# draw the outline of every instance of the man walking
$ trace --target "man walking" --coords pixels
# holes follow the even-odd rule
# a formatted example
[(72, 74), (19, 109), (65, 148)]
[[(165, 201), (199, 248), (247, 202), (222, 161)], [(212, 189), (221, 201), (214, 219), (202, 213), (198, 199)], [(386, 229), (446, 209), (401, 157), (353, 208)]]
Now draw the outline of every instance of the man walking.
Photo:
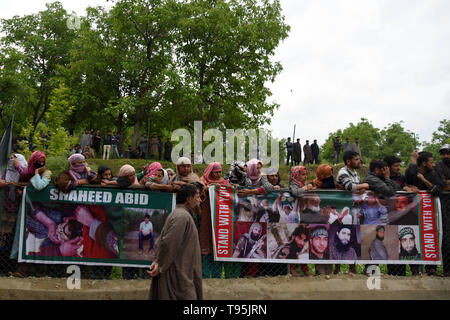
[(155, 252), (155, 258), (148, 272), (152, 277), (149, 299), (154, 300), (203, 300), (201, 255), (198, 232), (193, 217), (194, 209), (200, 205), (201, 201), (200, 193), (197, 187), (188, 183), (181, 187), (176, 196), (176, 201), (177, 205), (174, 211), (168, 216), (156, 245)]

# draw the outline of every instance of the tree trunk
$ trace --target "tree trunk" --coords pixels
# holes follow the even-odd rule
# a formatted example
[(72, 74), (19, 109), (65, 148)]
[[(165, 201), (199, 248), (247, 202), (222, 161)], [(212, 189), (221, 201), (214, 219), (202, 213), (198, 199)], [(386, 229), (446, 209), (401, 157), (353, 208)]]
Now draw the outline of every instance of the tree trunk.
[(134, 131), (132, 139), (132, 146), (135, 147), (137, 146), (137, 143), (140, 136), (141, 125), (142, 121), (144, 118), (145, 117), (144, 106), (140, 106), (136, 107), (136, 113), (135, 120)]

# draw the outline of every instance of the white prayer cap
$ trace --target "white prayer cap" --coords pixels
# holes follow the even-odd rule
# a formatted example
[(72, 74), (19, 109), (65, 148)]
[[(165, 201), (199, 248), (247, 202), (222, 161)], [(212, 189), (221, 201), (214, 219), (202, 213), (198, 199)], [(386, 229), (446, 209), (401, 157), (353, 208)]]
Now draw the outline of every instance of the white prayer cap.
[(178, 166), (179, 165), (183, 165), (187, 164), (190, 165), (192, 164), (190, 159), (186, 157), (180, 157), (177, 161), (176, 165)]

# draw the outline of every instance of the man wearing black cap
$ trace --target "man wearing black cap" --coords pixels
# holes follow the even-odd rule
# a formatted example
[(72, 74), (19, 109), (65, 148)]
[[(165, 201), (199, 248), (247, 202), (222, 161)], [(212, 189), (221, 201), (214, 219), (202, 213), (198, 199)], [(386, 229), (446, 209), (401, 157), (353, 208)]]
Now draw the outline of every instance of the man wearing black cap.
[[(311, 243), (310, 252), (310, 259), (319, 260), (328, 260), (329, 258), (328, 245), (329, 247), (328, 240), (328, 230), (323, 226), (318, 226), (311, 230), (310, 243)], [(315, 264), (316, 274), (321, 275), (319, 274), (324, 274), (328, 276), (332, 270), (332, 264)]]
[[(399, 246), (400, 244), (399, 259), (402, 260), (421, 260), (421, 254), (418, 252), (415, 241), (415, 235), (414, 230), (410, 227), (406, 226), (399, 230)], [(412, 275), (419, 275), (419, 265), (410, 265), (410, 270), (411, 268)], [(406, 265), (398, 265), (398, 267), (402, 267), (402, 274), (396, 274), (399, 275), (406, 275)]]

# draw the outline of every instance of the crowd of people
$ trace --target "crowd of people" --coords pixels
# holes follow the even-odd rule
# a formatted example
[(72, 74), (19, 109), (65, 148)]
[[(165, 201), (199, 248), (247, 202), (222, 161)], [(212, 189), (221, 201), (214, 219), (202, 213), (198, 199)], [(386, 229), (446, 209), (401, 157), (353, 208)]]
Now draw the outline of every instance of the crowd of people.
[[(303, 151), (303, 165), (312, 164), (320, 164), (319, 157), (320, 150), (319, 149), (316, 138), (310, 146), (308, 139), (302, 147), (300, 143), (300, 139), (298, 138), (295, 143), (292, 142), (290, 137), (288, 136), (286, 144), (287, 157), (286, 161), (286, 165), (297, 166), (302, 162), (302, 149)], [(359, 138), (355, 138), (353, 143), (350, 142), (350, 138), (346, 138), (345, 144), (342, 144), (339, 136), (336, 136), (333, 144), (334, 152), (334, 156), (333, 160), (335, 165), (340, 161), (342, 153), (348, 151), (353, 151), (359, 154), (360, 159), (362, 160), (361, 151), (359, 142)]]
[[(34, 151), (27, 162), (19, 153), (12, 153), (9, 165), (0, 182), (0, 188), (6, 188), (6, 209), (17, 210), (20, 197), (19, 182), (32, 184), (35, 189), (42, 191), (52, 180), (56, 188), (66, 193), (84, 184), (113, 185), (123, 188), (137, 187), (176, 193), (187, 185), (194, 185), (201, 194), (205, 195), (205, 188), (214, 185), (231, 185), (240, 187), (238, 195), (242, 197), (265, 194), (282, 189), (279, 172), (276, 168), (263, 169), (264, 165), (259, 159), (252, 159), (246, 163), (237, 161), (233, 163), (224, 176), (221, 163), (216, 162), (210, 163), (201, 177), (194, 173), (191, 159), (181, 156), (177, 161), (175, 170), (168, 168), (164, 169), (158, 161), (148, 163), (137, 172), (133, 166), (126, 164), (116, 173), (106, 166), (100, 166), (96, 173), (89, 167), (84, 154), (75, 152), (68, 158), (67, 170), (52, 179), (52, 173), (47, 168), (47, 157), (44, 151)], [(332, 166), (326, 164), (318, 165), (316, 172), (316, 178), (309, 182), (307, 166), (295, 165), (290, 168), (289, 191), (294, 197), (303, 198), (308, 191), (319, 189), (335, 189), (346, 190), (361, 194), (369, 190), (381, 196), (390, 197), (398, 191), (415, 192), (426, 190), (437, 197), (444, 191), (450, 191), (450, 145), (446, 144), (440, 150), (441, 160), (435, 164), (432, 153), (414, 151), (411, 156), (411, 162), (403, 176), (400, 172), (401, 159), (390, 155), (381, 160), (370, 161), (368, 173), (362, 180), (357, 171), (361, 163), (360, 153), (353, 150), (344, 151), (343, 158), (345, 166), (341, 168), (335, 179)], [(223, 266), (226, 274), (236, 274), (236, 264), (213, 261), (212, 252), (211, 215), (201, 213), (209, 210), (209, 202), (204, 199), (200, 204), (191, 208), (197, 215), (195, 221), (199, 234), (199, 243), (203, 264), (203, 276), (207, 277), (222, 272)], [(95, 151), (99, 151), (100, 139), (99, 130), (94, 136), (87, 130), (82, 137), (80, 146), (85, 147), (93, 146)], [(120, 135), (112, 135), (108, 132), (103, 138), (103, 146), (118, 146), (110, 148), (120, 154)], [(299, 220), (303, 223), (323, 223), (323, 216), (304, 210)], [(388, 217), (378, 210), (366, 210), (369, 214), (364, 218), (382, 224)], [(450, 276), (449, 248), (444, 246), (444, 275)], [(331, 274), (333, 265), (320, 264), (315, 267), (316, 274)], [(258, 275), (258, 263), (249, 263), (244, 275)], [(262, 216), (257, 221), (280, 222), (280, 217)], [(444, 243), (448, 243), (448, 217), (444, 217)], [(436, 266), (426, 265), (426, 272), (430, 275), (436, 275)], [(154, 154), (157, 150), (161, 157), (161, 150), (155, 142), (148, 151)], [(404, 275), (404, 270), (399, 272), (389, 265), (390, 274)], [(344, 225), (344, 216), (336, 216), (333, 221)], [(311, 274), (307, 265), (301, 265), (301, 270), (306, 274)], [(290, 268), (292, 275), (299, 275), (294, 264)], [(236, 247), (236, 254), (243, 250), (242, 243)], [(104, 148), (103, 157), (108, 158), (108, 148)], [(349, 272), (356, 272), (354, 264)], [(289, 211), (284, 218), (289, 221)], [(339, 272), (339, 264), (333, 272)], [(336, 153), (340, 152), (341, 148), (337, 146)], [(158, 141), (155, 135), (152, 140)], [(156, 256), (156, 260), (164, 258)], [(318, 229), (317, 236), (321, 234)]]
[(91, 129), (85, 131), (82, 135), (79, 143), (69, 150), (72, 153), (83, 154), (87, 159), (92, 158), (101, 158), (105, 161), (111, 157), (117, 158), (140, 159), (149, 159), (171, 161), (171, 153), (173, 146), (169, 137), (163, 144), (161, 135), (154, 134), (149, 140), (144, 132), (139, 138), (137, 146), (128, 145), (127, 149), (124, 149), (124, 140), (125, 138), (123, 132), (116, 132), (106, 131), (106, 133), (102, 135), (100, 131)]

